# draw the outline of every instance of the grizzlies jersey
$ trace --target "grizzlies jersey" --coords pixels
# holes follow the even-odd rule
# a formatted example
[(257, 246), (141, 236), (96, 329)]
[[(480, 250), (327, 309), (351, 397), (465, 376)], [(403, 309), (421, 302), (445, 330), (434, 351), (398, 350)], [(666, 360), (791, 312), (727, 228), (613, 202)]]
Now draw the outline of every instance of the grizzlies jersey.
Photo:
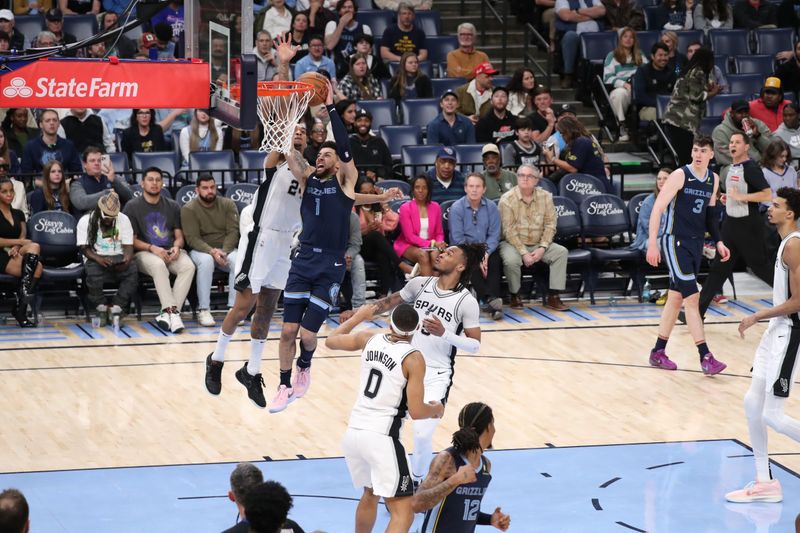
[[(426, 512), (421, 533), (474, 533), (482, 499), (491, 480), (491, 476), (484, 456), (482, 454), (480, 467), (476, 473), (476, 481), (468, 484), (460, 485), (435, 506)], [(467, 463), (466, 459), (458, 453), (452, 447), (445, 450), (454, 457), (456, 470)]]
[(310, 248), (317, 252), (330, 253), (343, 256), (348, 243), (350, 226), (350, 216), (354, 203), (354, 199), (349, 198), (342, 189), (338, 179), (335, 174), (329, 179), (321, 180), (313, 173), (307, 180), (301, 204), (302, 230), (299, 239), (301, 246)]
[[(300, 227), (300, 207), (302, 195), (299, 182), (289, 169), (288, 164), (284, 161), (276, 167), (274, 171), (265, 170), (266, 179), (262, 182), (253, 198), (253, 204), (259, 212), (253, 212), (253, 221), (258, 220), (258, 226), (262, 229), (269, 229), (282, 232), (292, 232)], [(273, 171), (272, 178), (268, 175)]]
[(701, 178), (695, 177), (689, 165), (680, 167), (684, 174), (684, 185), (676, 194), (666, 209), (665, 233), (679, 238), (690, 239), (703, 239), (706, 232), (706, 212), (714, 190), (714, 181), (713, 174), (710, 170), (706, 170), (706, 174)]
[[(787, 301), (790, 296), (789, 271), (787, 266), (783, 261), (782, 257), (786, 244), (793, 238), (800, 238), (800, 232), (796, 231), (786, 236), (782, 241), (779, 247), (775, 264), (774, 272), (773, 291), (773, 306), (777, 306)], [(800, 327), (800, 318), (796, 312), (791, 314), (771, 318), (769, 322), (771, 327), (777, 325), (784, 324), (796, 327)]]

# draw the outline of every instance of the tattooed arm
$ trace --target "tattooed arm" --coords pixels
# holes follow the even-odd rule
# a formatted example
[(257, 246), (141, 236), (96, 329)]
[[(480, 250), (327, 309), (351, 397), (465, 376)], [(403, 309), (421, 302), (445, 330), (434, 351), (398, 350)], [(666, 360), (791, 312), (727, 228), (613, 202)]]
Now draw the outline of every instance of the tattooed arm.
[(401, 295), (401, 292), (395, 292), (390, 295), (379, 300), (374, 303), (375, 307), (375, 314), (379, 315), (385, 312), (393, 309), (402, 303), (404, 303), (404, 300)]
[(299, 151), (293, 148), (292, 153), (286, 155), (288, 167), (294, 176), (300, 183), (302, 187), (304, 190), (307, 178), (314, 172), (314, 169)]
[(413, 497), (412, 504), (415, 513), (423, 512), (432, 508), (459, 486), (476, 480), (475, 470), (469, 463), (456, 470), (454, 457), (446, 451), (441, 451), (432, 462), (427, 476), (420, 485)]

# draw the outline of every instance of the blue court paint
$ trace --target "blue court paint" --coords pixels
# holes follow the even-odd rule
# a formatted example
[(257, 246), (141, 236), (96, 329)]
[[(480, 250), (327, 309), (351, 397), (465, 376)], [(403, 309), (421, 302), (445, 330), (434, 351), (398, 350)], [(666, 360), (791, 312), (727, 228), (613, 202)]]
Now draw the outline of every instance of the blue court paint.
[(541, 308), (525, 306), (522, 311), (526, 314), (531, 316), (536, 319), (540, 321), (551, 323), (552, 322), (562, 322), (563, 319)]
[[(487, 513), (499, 506), (512, 517), (511, 532), (533, 533), (646, 531), (651, 532), (790, 532), (800, 503), (800, 477), (774, 464), (773, 473), (783, 484), (785, 504), (728, 505), (724, 500), (725, 492), (743, 487), (751, 479), (754, 470), (752, 457), (741, 457), (750, 451), (735, 440), (687, 442), (488, 451), (494, 477), (481, 507)], [(233, 464), (199, 465), (105, 469), (0, 475), (0, 487), (17, 487), (28, 496), (36, 533), (111, 531), (118, 533), (218, 532), (234, 524), (236, 509), (225, 497)], [(356, 502), (362, 492), (353, 488), (343, 459), (337, 458), (259, 462), (266, 478), (281, 481), (293, 496), (295, 505), (290, 515), (307, 531), (319, 529), (333, 533), (352, 531)], [(388, 513), (381, 507), (375, 531), (383, 531), (388, 521)]]

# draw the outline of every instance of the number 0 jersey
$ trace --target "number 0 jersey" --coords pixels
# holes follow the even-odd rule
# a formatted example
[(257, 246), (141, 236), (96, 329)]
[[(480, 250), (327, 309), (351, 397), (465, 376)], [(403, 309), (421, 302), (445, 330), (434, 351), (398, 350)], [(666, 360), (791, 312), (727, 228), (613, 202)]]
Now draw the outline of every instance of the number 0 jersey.
[(403, 373), (402, 364), (406, 356), (416, 351), (407, 341), (392, 342), (387, 334), (380, 334), (372, 337), (367, 343), (362, 353), (359, 392), (348, 423), (350, 428), (370, 431), (398, 438), (407, 410), (406, 384), (407, 380)]
[[(258, 220), (259, 229), (269, 229), (282, 232), (293, 232), (301, 226), (300, 210), (302, 195), (299, 182), (290, 171), (287, 163), (283, 162), (273, 169), (265, 169), (266, 178), (261, 184), (251, 203), (258, 212), (253, 211), (253, 221)], [(264, 199), (259, 201), (263, 194)]]
[(706, 212), (714, 190), (714, 176), (710, 170), (706, 170), (706, 175), (700, 179), (692, 173), (690, 165), (680, 167), (684, 174), (684, 185), (676, 194), (666, 209), (665, 234), (671, 234), (678, 238), (691, 239), (703, 239), (706, 231)]

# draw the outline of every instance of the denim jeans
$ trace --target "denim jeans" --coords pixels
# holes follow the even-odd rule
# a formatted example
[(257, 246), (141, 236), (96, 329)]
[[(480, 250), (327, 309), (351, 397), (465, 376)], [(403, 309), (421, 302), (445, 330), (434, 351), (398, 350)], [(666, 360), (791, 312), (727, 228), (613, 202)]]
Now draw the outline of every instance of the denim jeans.
[(233, 288), (235, 281), (236, 250), (231, 251), (227, 256), (229, 267), (222, 267), (216, 263), (210, 254), (193, 250), (189, 253), (191, 258), (196, 267), (196, 289), (199, 309), (210, 309), (210, 296), (214, 271), (218, 269), (229, 273), (228, 286), (228, 307), (233, 307), (236, 292)]
[(568, 31), (563, 36), (561, 42), (562, 54), (564, 73), (570, 75), (574, 73), (574, 70), (580, 43), (579, 34), (574, 31)]

